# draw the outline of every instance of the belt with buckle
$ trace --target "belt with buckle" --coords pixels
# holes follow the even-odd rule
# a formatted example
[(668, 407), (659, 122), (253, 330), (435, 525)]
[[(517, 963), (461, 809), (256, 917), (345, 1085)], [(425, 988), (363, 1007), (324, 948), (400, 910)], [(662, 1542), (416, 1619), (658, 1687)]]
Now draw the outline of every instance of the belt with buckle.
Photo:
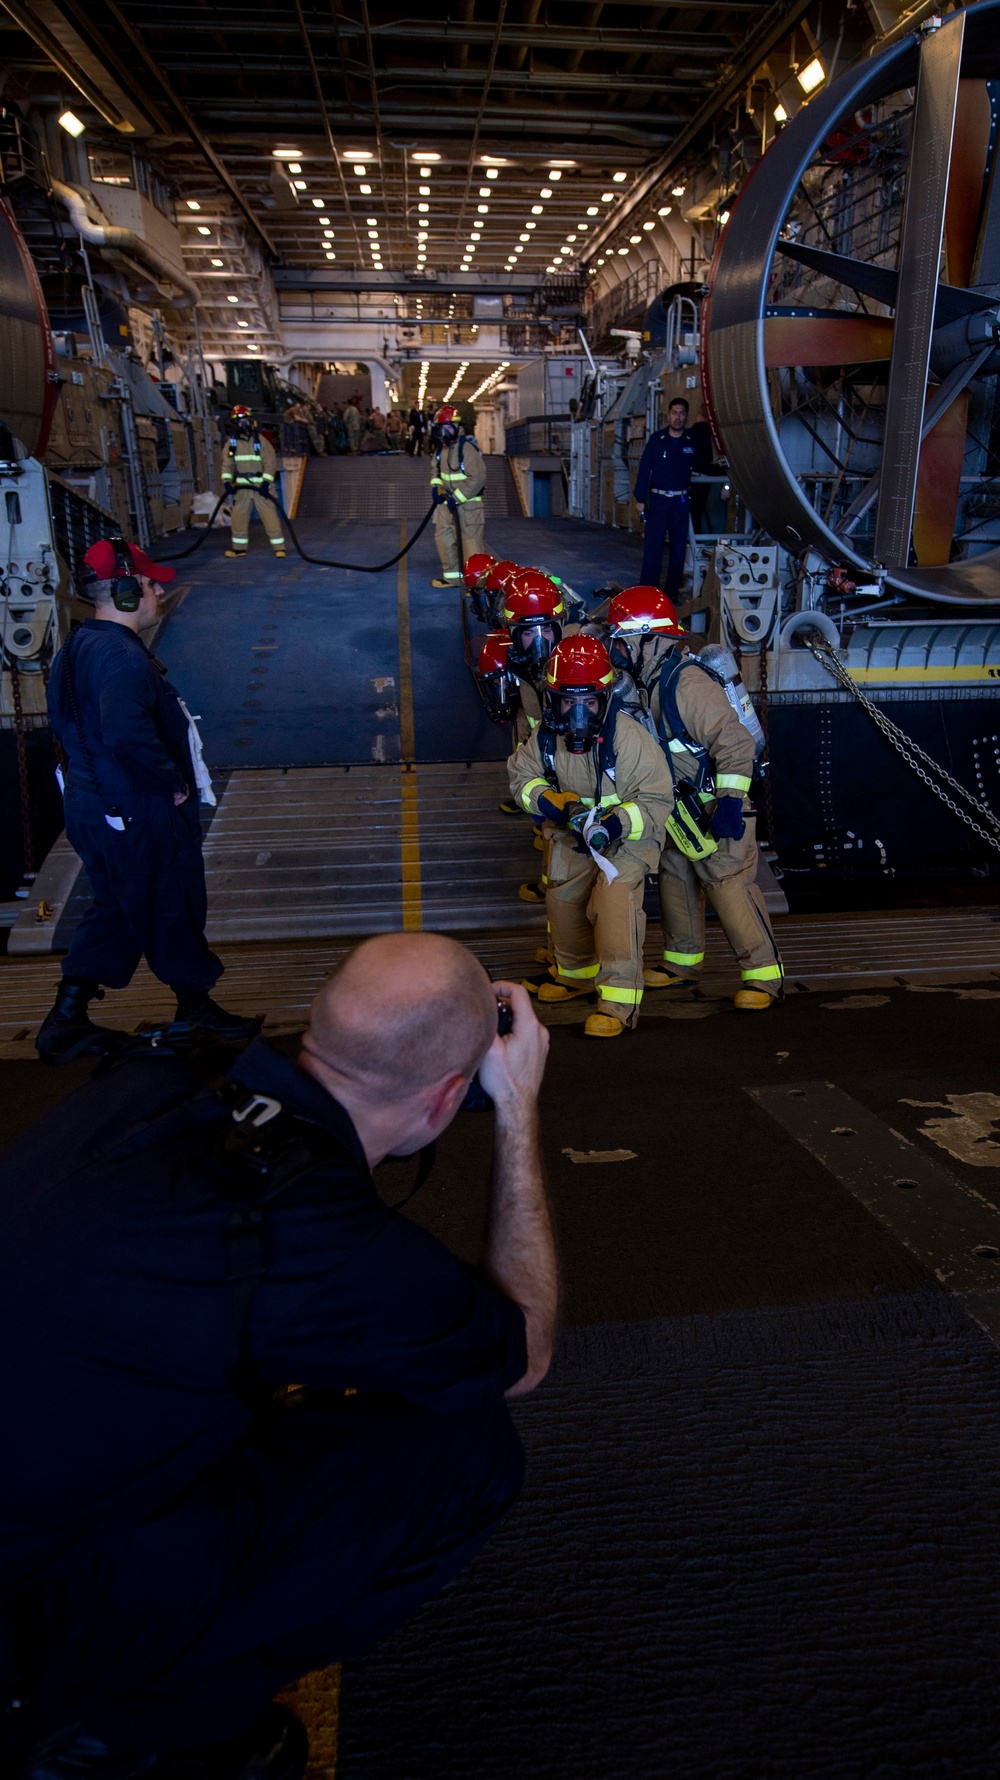
[(651, 488), (649, 492), (653, 495), (665, 498), (679, 498), (686, 497), (688, 493), (688, 489), (676, 490), (664, 490)]

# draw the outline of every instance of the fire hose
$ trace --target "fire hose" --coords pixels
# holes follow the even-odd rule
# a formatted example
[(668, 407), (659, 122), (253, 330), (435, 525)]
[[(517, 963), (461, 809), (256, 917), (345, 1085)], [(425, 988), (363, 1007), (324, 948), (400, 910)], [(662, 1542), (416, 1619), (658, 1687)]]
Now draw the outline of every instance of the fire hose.
[[(277, 495), (262, 489), (255, 489), (254, 493), (270, 500), (280, 514), (296, 552), (304, 561), (316, 566), (344, 569), (368, 573), (380, 573), (396, 565), (414, 546), (430, 522), (436, 503), (431, 505), (416, 530), (401, 549), (387, 561), (377, 565), (365, 565), (311, 556), (302, 548), (290, 519)], [(170, 556), (162, 555), (161, 559), (165, 564), (183, 560), (199, 549), (207, 537), (224, 500), (231, 491), (226, 490), (220, 497), (202, 533), (196, 541), (185, 550)]]

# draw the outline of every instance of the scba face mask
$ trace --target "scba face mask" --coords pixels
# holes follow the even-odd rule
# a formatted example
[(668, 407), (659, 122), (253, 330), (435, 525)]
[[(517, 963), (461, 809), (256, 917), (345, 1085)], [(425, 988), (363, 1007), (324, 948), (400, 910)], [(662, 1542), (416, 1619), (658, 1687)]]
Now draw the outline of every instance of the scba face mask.
[(519, 688), (517, 676), (511, 672), (504, 670), (483, 675), (481, 679), (481, 690), (487, 713), (491, 720), (499, 724), (507, 724), (513, 721), (519, 705)]
[(542, 623), (525, 623), (511, 627), (511, 647), (508, 659), (511, 666), (536, 675), (540, 673), (561, 639), (562, 627), (557, 621), (550, 619)]
[(570, 753), (586, 753), (601, 734), (607, 712), (609, 695), (605, 693), (566, 694), (557, 692), (551, 695), (551, 710), (553, 726), (557, 734), (563, 736)]

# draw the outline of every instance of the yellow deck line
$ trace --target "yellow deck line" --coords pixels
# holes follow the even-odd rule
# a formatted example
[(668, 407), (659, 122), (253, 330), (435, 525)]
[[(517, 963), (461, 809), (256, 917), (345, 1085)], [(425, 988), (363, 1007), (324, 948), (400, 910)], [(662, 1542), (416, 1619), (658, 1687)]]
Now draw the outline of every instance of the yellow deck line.
[[(399, 697), (401, 764), (401, 826), (402, 918), (404, 931), (416, 931), (422, 929), (422, 892), (419, 835), (417, 775), (415, 761), (415, 741), (410, 622), (408, 598), (408, 558), (404, 555), (399, 561), (397, 575), (397, 618), (399, 657)], [(406, 521), (401, 521), (400, 543), (405, 545), (407, 533)]]

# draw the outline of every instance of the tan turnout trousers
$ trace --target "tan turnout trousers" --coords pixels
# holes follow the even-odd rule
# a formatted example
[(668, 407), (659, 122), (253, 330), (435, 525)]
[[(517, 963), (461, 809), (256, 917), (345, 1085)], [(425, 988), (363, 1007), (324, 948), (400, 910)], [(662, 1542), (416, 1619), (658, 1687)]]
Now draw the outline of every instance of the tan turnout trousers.
[(284, 548), (281, 518), (273, 501), (249, 486), (241, 486), (236, 489), (232, 502), (231, 533), (232, 548), (241, 552), (248, 549), (251, 514), (255, 511), (260, 518), (273, 549)]

